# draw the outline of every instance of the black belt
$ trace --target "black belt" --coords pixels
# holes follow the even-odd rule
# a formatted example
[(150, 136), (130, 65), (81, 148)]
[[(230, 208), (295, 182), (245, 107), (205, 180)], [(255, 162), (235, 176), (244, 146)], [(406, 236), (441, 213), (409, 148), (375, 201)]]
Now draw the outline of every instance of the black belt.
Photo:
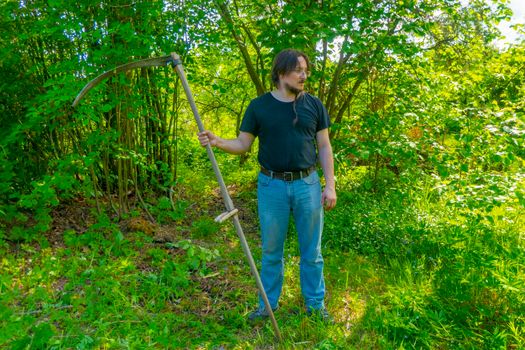
[(272, 178), (283, 180), (289, 182), (304, 178), (308, 176), (314, 172), (316, 168), (313, 165), (311, 168), (299, 171), (281, 172), (275, 172), (261, 167), (261, 172), (265, 175), (269, 176)]

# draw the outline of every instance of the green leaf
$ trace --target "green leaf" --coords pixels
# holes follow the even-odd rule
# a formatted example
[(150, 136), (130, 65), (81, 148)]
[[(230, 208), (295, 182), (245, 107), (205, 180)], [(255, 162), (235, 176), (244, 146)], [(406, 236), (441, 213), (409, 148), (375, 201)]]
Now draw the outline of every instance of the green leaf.
[(447, 167), (440, 164), (439, 163), (437, 167), (440, 177), (445, 178), (449, 176), (449, 171)]
[(518, 197), (518, 201), (521, 206), (525, 207), (525, 197), (524, 193), (520, 192), (521, 191), (517, 191), (515, 192), (517, 199)]
[(111, 104), (104, 104), (102, 107), (102, 111), (106, 113), (112, 110), (112, 108), (113, 108)]
[(35, 327), (32, 344), (35, 348), (44, 348), (45, 346), (53, 336), (55, 332), (53, 332), (50, 324), (48, 323), (42, 323)]

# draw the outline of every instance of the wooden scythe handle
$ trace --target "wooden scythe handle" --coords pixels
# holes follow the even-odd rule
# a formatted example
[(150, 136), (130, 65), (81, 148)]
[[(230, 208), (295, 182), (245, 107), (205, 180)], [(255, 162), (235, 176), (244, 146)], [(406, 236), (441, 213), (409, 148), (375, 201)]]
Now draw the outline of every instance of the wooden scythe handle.
[[(275, 333), (280, 342), (282, 341), (282, 337), (272, 309), (263, 286), (257, 269), (250, 250), (241, 226), (239, 220), (237, 213), (235, 213), (232, 218), (236, 231), (241, 243), (242, 248), (248, 261), (252, 274), (255, 279), (260, 294), (264, 302), (266, 310), (268, 311)], [(209, 143), (206, 147), (208, 157), (214, 170), (227, 211), (230, 212), (235, 209), (230, 196), (228, 192), (210, 144)], [(200, 132), (205, 130), (192, 95), (182, 64), (175, 64), (174, 70), (175, 69), (181, 81), (192, 110)], [(176, 53), (172, 53), (173, 62), (180, 62), (180, 58)]]

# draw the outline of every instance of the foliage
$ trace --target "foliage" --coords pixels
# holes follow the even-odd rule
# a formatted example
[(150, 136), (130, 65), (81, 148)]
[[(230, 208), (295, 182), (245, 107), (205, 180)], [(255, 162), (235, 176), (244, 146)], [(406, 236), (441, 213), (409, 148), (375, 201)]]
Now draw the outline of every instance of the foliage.
[[(65, 247), (55, 250), (48, 249), (38, 250), (26, 245), (21, 247), (21, 253), (18, 257), (8, 256), (2, 259), (2, 297), (1, 323), (3, 331), (0, 337), (0, 344), (14, 348), (66, 347), (121, 346), (126, 343), (130, 346), (177, 345), (173, 341), (178, 338), (178, 345), (188, 344), (184, 334), (187, 330), (186, 321), (196, 325), (198, 318), (185, 309), (191, 302), (192, 290), (198, 287), (200, 279), (206, 276), (209, 263), (217, 259), (218, 253), (185, 240), (172, 244), (156, 247), (145, 237), (136, 236), (124, 238), (120, 232), (108, 235), (98, 229), (94, 228), (82, 235), (66, 232)], [(131, 324), (145, 321), (148, 331), (129, 332)], [(19, 268), (19, 264), (28, 265), (29, 269), (20, 275), (12, 273)], [(137, 248), (150, 246), (144, 255), (138, 254)], [(165, 324), (169, 319), (171, 323), (169, 329)], [(212, 331), (213, 325), (203, 330)], [(59, 334), (67, 334), (65, 338)]]
[[(48, 5), (39, 1), (2, 3), (2, 26), (7, 28), (6, 49), (1, 52), (5, 77), (2, 90), (5, 112), (14, 114), (6, 120), (0, 150), (5, 164), (0, 171), (0, 182), (10, 195), (1, 194), (5, 212), (17, 207), (21, 197), (34, 190), (30, 183), (39, 182), (73, 161), (75, 165), (71, 189), (94, 198), (98, 207), (103, 196), (121, 217), (138, 205), (148, 208), (145, 198), (161, 192), (167, 197), (177, 182), (179, 159), (188, 164), (203, 158), (203, 152), (194, 152), (187, 136), (195, 134), (191, 115), (177, 80), (169, 69), (142, 69), (115, 77), (93, 90), (75, 111), (68, 106), (87, 79), (130, 60), (176, 51), (182, 56), (203, 117), (208, 124), (230, 138), (236, 134), (244, 111), (251, 97), (271, 89), (268, 77), (272, 56), (281, 48), (292, 46), (300, 47), (311, 56), (314, 74), (308, 89), (321, 97), (333, 117), (338, 159), (374, 167), (374, 180), (385, 165), (397, 173), (412, 169), (437, 168), (443, 174), (468, 166), (461, 161), (466, 157), (474, 160), (488, 150), (484, 147), (443, 152), (444, 143), (454, 137), (461, 143), (485, 142), (484, 130), (522, 130), (513, 126), (522, 102), (520, 86), (522, 61), (518, 52), (498, 53), (490, 47), (490, 38), (495, 37), (494, 23), (510, 15), (503, 4), (492, 9), (480, 1), (463, 7), (451, 2), (400, 2), (388, 0), (376, 3), (339, 1), (327, 3), (224, 2), (216, 0), (211, 8), (203, 1), (138, 3), (117, 5), (104, 2), (81, 2), (76, 5), (56, 0)], [(485, 165), (497, 158), (510, 167), (519, 165), (515, 155), (522, 147), (520, 135), (509, 134), (507, 144), (494, 137)], [(451, 98), (447, 82), (460, 78), (456, 99)], [(481, 115), (473, 125), (465, 125), (470, 115)], [(473, 107), (473, 96), (482, 96)], [(499, 100), (510, 101), (504, 106), (499, 105)]]
[[(395, 188), (371, 192), (361, 185), (369, 179), (364, 170), (339, 185), (346, 189), (339, 198), (340, 205), (327, 215), (324, 250), (328, 294), (327, 305), (338, 323), (332, 327), (309, 319), (300, 308), (299, 258), (296, 240), (291, 239), (287, 248), (286, 281), (277, 320), (285, 337), (284, 348), (486, 348), (523, 346), (523, 275), (524, 247), (517, 228), (523, 227), (524, 208), (509, 190), (506, 203), (494, 205), (490, 212), (454, 205), (455, 189), (436, 185), (436, 180), (429, 178), (421, 187)], [(43, 343), (47, 347), (117, 347), (130, 346), (259, 348), (272, 346), (273, 332), (269, 323), (249, 327), (245, 317), (256, 303), (255, 287), (236, 237), (229, 225), (212, 228), (211, 220), (201, 216), (212, 208), (214, 187), (203, 192), (210, 202), (200, 203), (176, 221), (180, 231), (169, 243), (155, 243), (154, 238), (137, 231), (122, 232), (116, 220), (102, 214), (82, 233), (71, 230), (64, 231), (63, 242), (47, 248), (26, 244), (2, 247), (1, 277), (2, 305), (0, 324), (4, 330), (0, 343), (9, 347)], [(248, 207), (239, 207), (246, 218), (254, 209), (253, 175), (248, 171), (239, 179)], [(257, 233), (246, 230), (256, 261), (260, 260)], [(205, 187), (200, 183), (187, 192), (188, 201)], [(523, 179), (518, 179), (518, 187), (523, 189)]]
[[(14, 348), (133, 348), (138, 347), (273, 348), (272, 330), (268, 324), (249, 327), (244, 318), (256, 301), (255, 289), (232, 229), (210, 219), (223, 210), (206, 153), (195, 140), (196, 125), (177, 77), (169, 67), (140, 69), (113, 77), (93, 89), (75, 110), (69, 106), (84, 84), (104, 71), (135, 60), (176, 52), (181, 55), (200, 113), (207, 127), (224, 137), (234, 138), (250, 99), (272, 89), (269, 73), (274, 54), (284, 47), (298, 47), (310, 56), (313, 70), (306, 89), (323, 100), (331, 116), (339, 202), (335, 210), (326, 214), (324, 241), (329, 307), (339, 325), (321, 325), (295, 309), (300, 305), (297, 246), (289, 242), (287, 281), (278, 320), (286, 337), (283, 348), (524, 348), (524, 282), (525, 173), (525, 61), (524, 42), (500, 50), (491, 44), (498, 35), (495, 24), (510, 17), (504, 1), (328, 1), (133, 1), (4, 1), (0, 5), (0, 77), (0, 329), (0, 346)], [(257, 247), (255, 183), (257, 145), (241, 160), (219, 151), (215, 153), (246, 225), (251, 246)], [(144, 216), (143, 230), (125, 224), (126, 220)], [(89, 207), (76, 209), (81, 199)]]

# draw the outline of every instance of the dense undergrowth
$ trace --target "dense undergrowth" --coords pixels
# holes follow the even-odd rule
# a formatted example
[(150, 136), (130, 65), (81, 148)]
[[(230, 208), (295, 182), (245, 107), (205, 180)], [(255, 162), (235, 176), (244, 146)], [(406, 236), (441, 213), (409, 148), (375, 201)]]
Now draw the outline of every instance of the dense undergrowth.
[[(149, 203), (149, 211), (157, 223), (149, 222), (140, 207), (118, 221), (111, 212), (98, 214), (92, 198), (66, 200), (53, 210), (51, 229), (32, 240), (2, 240), (0, 286), (0, 346), (13, 349), (168, 348), (244, 348), (367, 349), (415, 348), (516, 349), (525, 346), (524, 248), (523, 244), (524, 208), (511, 192), (489, 209), (458, 204), (459, 189), (430, 177), (404, 186), (393, 174), (383, 173), (380, 187), (368, 188), (369, 172), (358, 167), (339, 178), (339, 202), (336, 209), (327, 213), (324, 240), (325, 271), (328, 289), (327, 306), (337, 321), (329, 326), (304, 315), (298, 279), (299, 258), (293, 228), (288, 240), (286, 278), (280, 308), (276, 315), (285, 342), (276, 344), (270, 324), (248, 325), (246, 316), (256, 304), (256, 289), (232, 225), (216, 225), (212, 218), (223, 210), (211, 171), (203, 161), (182, 174), (173, 201), (163, 196), (155, 203)], [(243, 167), (226, 159), (225, 177), (235, 202), (241, 211), (241, 220), (256, 260), (261, 260), (257, 230), (254, 167), (250, 162)], [(509, 180), (522, 186), (524, 181), (517, 175)], [(476, 200), (472, 194), (464, 200)]]
[[(512, 17), (506, 1), (233, 1), (135, 1), (128, 3), (89, 0), (59, 1), (2, 1), (0, 7), (0, 113), (0, 349), (278, 348), (331, 349), (525, 349), (525, 235), (525, 44), (522, 39), (504, 48), (493, 45), (499, 37), (496, 25)], [(333, 211), (327, 213), (323, 244), (328, 292), (326, 303), (337, 324), (326, 325), (304, 316), (298, 278), (299, 260), (293, 226), (288, 239), (286, 281), (277, 318), (285, 341), (277, 345), (270, 324), (247, 325), (246, 316), (256, 304), (256, 287), (231, 224), (217, 225), (213, 220), (224, 208), (205, 152), (195, 139), (197, 128), (179, 78), (170, 67), (143, 67), (122, 72), (96, 85), (74, 109), (71, 105), (84, 85), (104, 72), (117, 72), (121, 65), (177, 52), (181, 57), (196, 104), (206, 127), (224, 137), (235, 137), (250, 99), (272, 89), (270, 71), (274, 54), (290, 46), (304, 51), (311, 59), (311, 74), (304, 89), (321, 99), (331, 118), (330, 134), (334, 152), (339, 203)], [(260, 259), (255, 192), (257, 144), (250, 156), (240, 158), (216, 153), (257, 263)]]

